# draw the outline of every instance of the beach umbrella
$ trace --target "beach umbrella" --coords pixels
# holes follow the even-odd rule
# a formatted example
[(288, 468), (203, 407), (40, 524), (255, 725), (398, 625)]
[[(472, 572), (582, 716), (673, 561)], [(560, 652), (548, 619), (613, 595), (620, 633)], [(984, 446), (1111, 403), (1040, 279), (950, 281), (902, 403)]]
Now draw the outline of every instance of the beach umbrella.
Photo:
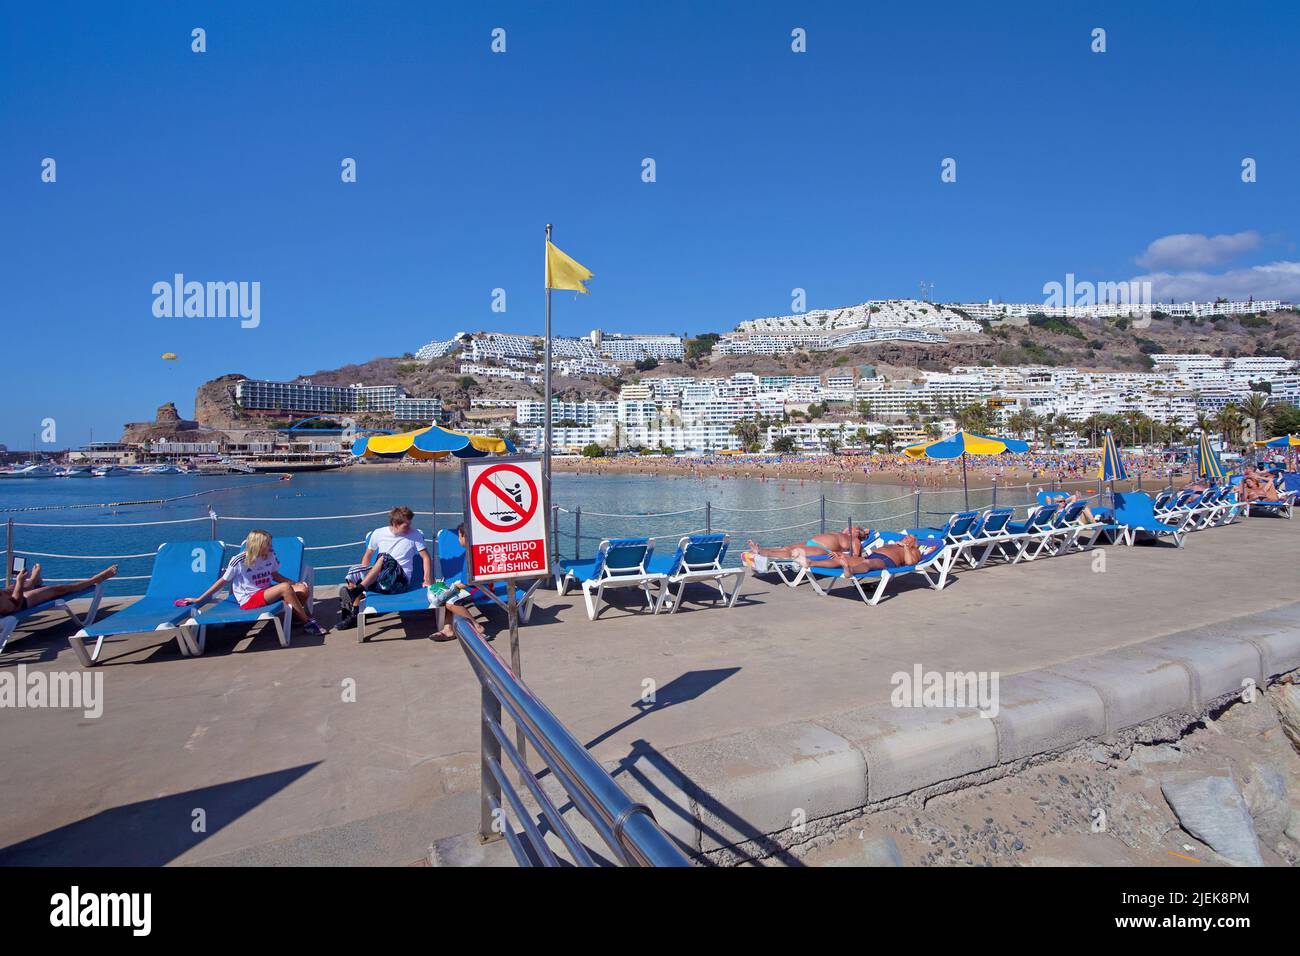
[(1293, 434), (1276, 437), (1268, 440), (1258, 441), (1254, 442), (1256, 446), (1272, 449), (1284, 449), (1289, 451), (1289, 457), (1293, 458), (1296, 453), (1295, 449), (1300, 447), (1300, 435)]
[(961, 458), (965, 507), (969, 510), (969, 498), (966, 459), (966, 454), (991, 455), (1006, 453), (1022, 453), (1028, 451), (1029, 445), (1025, 441), (1007, 438), (992, 438), (961, 430), (951, 436), (934, 441), (921, 443), (904, 448), (903, 452), (906, 457), (916, 460), (927, 458), (943, 460)]
[(1203, 431), (1200, 436), (1198, 451), (1198, 475), (1218, 481), (1222, 481), (1225, 476), (1223, 467), (1216, 453), (1210, 444), (1208, 435)]
[(493, 454), (514, 454), (517, 448), (509, 440), (493, 436), (462, 433), (433, 424), (425, 428), (403, 433), (388, 435), (377, 434), (359, 438), (353, 444), (351, 452), (356, 458), (374, 458), (396, 460), (404, 458), (434, 461), (432, 482), (433, 536), (436, 542), (438, 527), (436, 508), (437, 469), (436, 462), (449, 457), (462, 458), (478, 458)]
[(1104, 439), (1102, 460), (1099, 467), (1098, 478), (1100, 482), (1110, 481), (1110, 487), (1113, 503), (1114, 497), (1114, 482), (1127, 480), (1126, 470), (1120, 456), (1118, 448), (1111, 430), (1107, 428)]

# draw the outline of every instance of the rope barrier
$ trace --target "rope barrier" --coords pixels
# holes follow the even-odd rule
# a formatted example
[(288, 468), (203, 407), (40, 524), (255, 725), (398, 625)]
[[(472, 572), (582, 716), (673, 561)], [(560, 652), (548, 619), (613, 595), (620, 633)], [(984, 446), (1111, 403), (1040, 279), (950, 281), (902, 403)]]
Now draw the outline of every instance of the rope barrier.
[[(131, 576), (115, 575), (110, 581), (126, 581), (151, 580), (151, 575), (143, 575)], [(71, 583), (83, 580), (79, 578), (42, 578), (47, 583)]]
[(361, 545), (366, 544), (366, 538), (358, 541), (321, 546), (304, 546), (304, 551), (314, 551), (336, 549)]
[(65, 528), (83, 528), (134, 527), (202, 522), (206, 522), (210, 520), (209, 516), (192, 518), (163, 520), (146, 522), (113, 523), (74, 524), (60, 523), (26, 523), (14, 522), (14, 527)]
[(28, 551), (15, 549), (13, 553), (17, 555), (46, 558), (80, 560), (124, 560), (155, 557), (157, 552), (150, 552), (139, 554), (107, 555), (74, 555)]
[(828, 503), (844, 504), (858, 506), (867, 506), (883, 504), (914, 497), (916, 492), (913, 492), (892, 498), (873, 500), (875, 501), (863, 501), (827, 498)]
[[(271, 522), (340, 520), (355, 519), (382, 516), (387, 516), (390, 511), (379, 511), (377, 512), (347, 515), (307, 516), (273, 517), (254, 517), (231, 515), (218, 515), (218, 520), (229, 521)], [(209, 520), (206, 518), (198, 520)]]
[(748, 531), (737, 529), (714, 529), (714, 533), (723, 532), (730, 534), (742, 534), (755, 535), (766, 534), (806, 527), (813, 525), (820, 524), (820, 518), (793, 525), (766, 529), (748, 530)]
[[(699, 507), (681, 511), (662, 513), (630, 514), (614, 514), (582, 511), (583, 517), (598, 517), (624, 519), (636, 519), (678, 516), (704, 511), (704, 507)], [(573, 513), (563, 508), (558, 509), (564, 513)]]
[(787, 506), (776, 507), (760, 509), (745, 509), (721, 506), (712, 506), (713, 512), (723, 511), (735, 513), (760, 513), (792, 510), (813, 505), (818, 504), (820, 499), (813, 499), (809, 501)]

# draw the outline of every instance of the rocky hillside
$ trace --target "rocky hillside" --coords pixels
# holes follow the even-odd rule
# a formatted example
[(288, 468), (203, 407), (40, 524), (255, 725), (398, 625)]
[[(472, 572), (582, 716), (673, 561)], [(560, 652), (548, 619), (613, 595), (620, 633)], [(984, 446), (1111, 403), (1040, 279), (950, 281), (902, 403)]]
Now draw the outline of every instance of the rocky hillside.
[[(988, 327), (986, 334), (952, 334), (946, 344), (893, 342), (858, 346), (826, 353), (802, 352), (784, 356), (704, 356), (682, 362), (662, 362), (647, 371), (626, 370), (624, 381), (663, 376), (725, 376), (742, 370), (763, 374), (815, 374), (843, 366), (872, 365), (890, 375), (908, 376), (918, 371), (944, 371), (958, 365), (1060, 365), (1101, 370), (1140, 370), (1150, 367), (1149, 354), (1163, 352), (1227, 355), (1280, 355), (1300, 360), (1300, 311), (1286, 310), (1264, 316), (1190, 320), (1156, 317), (1147, 328), (1133, 328), (1127, 320), (1088, 321), (1033, 318), (1023, 326), (1006, 324)], [(541, 388), (511, 379), (461, 377), (456, 355), (425, 363), (406, 357), (381, 357), (331, 370), (321, 370), (296, 378), (320, 384), (399, 384), (416, 397), (438, 396), (449, 410), (468, 409), (473, 398), (480, 395), (516, 399), (541, 399)], [(242, 376), (230, 373), (200, 386), (196, 398), (196, 425), (225, 430), (255, 427), (234, 403), (234, 383)], [(600, 400), (616, 398), (620, 382), (606, 378), (571, 378), (555, 376), (555, 396), (564, 400)]]

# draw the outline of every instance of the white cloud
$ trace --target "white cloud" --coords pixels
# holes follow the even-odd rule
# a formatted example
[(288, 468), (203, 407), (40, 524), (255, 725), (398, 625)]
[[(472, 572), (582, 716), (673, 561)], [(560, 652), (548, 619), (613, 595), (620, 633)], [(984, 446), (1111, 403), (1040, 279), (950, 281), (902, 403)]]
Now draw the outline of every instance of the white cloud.
[(1142, 267), (1152, 270), (1188, 270), (1220, 265), (1257, 248), (1263, 240), (1257, 231), (1249, 230), (1233, 234), (1222, 234), (1211, 237), (1201, 234), (1178, 234), (1161, 237), (1150, 243), (1144, 253), (1135, 260)]
[(1208, 273), (1203, 271), (1159, 272), (1135, 277), (1135, 281), (1150, 281), (1152, 285), (1152, 298), (1158, 301), (1208, 301), (1220, 296), (1230, 299), (1277, 299), (1294, 302), (1300, 301), (1300, 261), (1282, 261), (1231, 270), (1221, 273)]

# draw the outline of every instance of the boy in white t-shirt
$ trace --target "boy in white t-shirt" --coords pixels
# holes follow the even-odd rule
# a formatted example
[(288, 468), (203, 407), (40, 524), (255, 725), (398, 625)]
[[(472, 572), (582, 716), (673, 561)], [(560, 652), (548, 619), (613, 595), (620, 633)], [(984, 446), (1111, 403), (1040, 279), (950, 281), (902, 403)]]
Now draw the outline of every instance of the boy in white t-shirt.
[[(356, 607), (367, 591), (386, 594), (403, 593), (422, 586), (429, 587), (434, 581), (432, 562), (423, 533), (412, 527), (413, 511), (407, 506), (396, 506), (389, 512), (389, 524), (370, 533), (360, 564), (349, 569), (339, 590), (340, 612), (339, 627), (347, 629), (355, 625)], [(417, 570), (417, 557), (421, 564)]]

